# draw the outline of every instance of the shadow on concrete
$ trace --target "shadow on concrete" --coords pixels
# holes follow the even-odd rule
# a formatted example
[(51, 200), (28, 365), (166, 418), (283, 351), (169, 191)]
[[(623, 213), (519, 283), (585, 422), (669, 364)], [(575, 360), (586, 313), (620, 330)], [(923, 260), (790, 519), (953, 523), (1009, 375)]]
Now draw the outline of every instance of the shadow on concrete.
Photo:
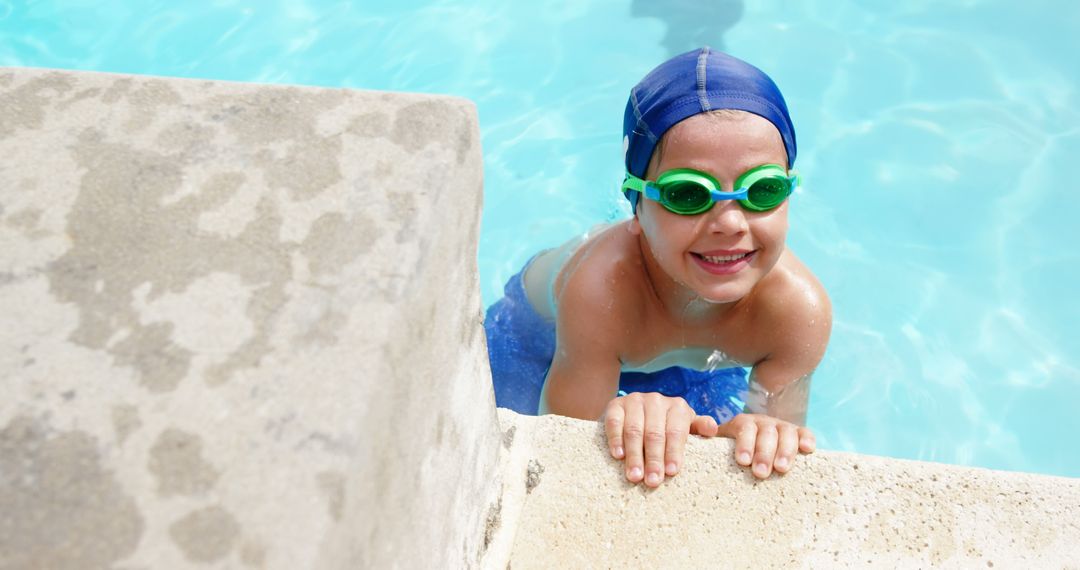
[(661, 43), (667, 52), (668, 57), (707, 45), (718, 50), (725, 50), (724, 34), (739, 21), (743, 12), (743, 0), (633, 0), (631, 8), (631, 16), (656, 18), (667, 24), (667, 31)]

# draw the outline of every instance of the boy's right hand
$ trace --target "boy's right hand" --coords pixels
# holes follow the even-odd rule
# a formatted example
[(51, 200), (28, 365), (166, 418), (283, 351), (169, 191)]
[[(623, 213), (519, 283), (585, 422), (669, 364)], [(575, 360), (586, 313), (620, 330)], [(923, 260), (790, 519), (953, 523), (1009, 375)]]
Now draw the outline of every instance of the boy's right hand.
[(658, 487), (664, 480), (665, 476), (674, 476), (682, 470), (686, 442), (689, 434), (711, 437), (718, 433), (718, 425), (712, 417), (698, 415), (683, 398), (665, 396), (658, 393), (633, 393), (610, 400), (605, 410), (604, 423), (610, 453), (617, 459), (624, 459), (625, 475), (631, 483), (643, 482), (650, 487)]

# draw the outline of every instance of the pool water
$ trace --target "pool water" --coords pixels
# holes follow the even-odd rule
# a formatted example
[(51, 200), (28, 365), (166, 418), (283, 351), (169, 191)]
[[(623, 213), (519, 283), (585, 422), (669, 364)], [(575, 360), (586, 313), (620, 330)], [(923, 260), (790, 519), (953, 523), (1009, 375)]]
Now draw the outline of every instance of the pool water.
[(621, 179), (621, 120), (628, 89), (646, 72), (668, 56), (708, 43), (767, 70), (784, 90), (797, 130), (804, 191), (792, 198), (789, 246), (816, 272), (834, 300), (835, 324), (830, 348), (814, 380), (809, 421), (823, 448), (1011, 470), (1080, 477), (1080, 447), (1071, 437), (1080, 433), (1080, 247), (1080, 197), (1075, 169), (1080, 150), (1080, 2), (974, 0), (882, 2), (843, 0), (698, 1), (684, 0), (384, 1), (371, 2), (214, 0), (116, 2), (0, 0), (0, 64), (264, 82), (455, 94), (474, 100), (479, 108), (485, 161), (485, 204), (479, 259), (485, 305), (497, 299), (503, 282), (533, 253), (604, 221), (629, 215), (616, 189)]

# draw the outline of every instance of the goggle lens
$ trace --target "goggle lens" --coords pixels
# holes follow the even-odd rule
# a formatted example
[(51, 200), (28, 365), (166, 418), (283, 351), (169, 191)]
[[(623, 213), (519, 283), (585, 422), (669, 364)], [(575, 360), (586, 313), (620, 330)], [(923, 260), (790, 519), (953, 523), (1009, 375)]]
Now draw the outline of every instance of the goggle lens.
[(708, 189), (698, 183), (690, 182), (676, 182), (664, 186), (661, 193), (662, 201), (667, 207), (677, 213), (689, 214), (704, 211), (711, 206), (711, 197)]
[(748, 188), (747, 199), (753, 207), (764, 210), (772, 209), (782, 203), (790, 193), (789, 188), (791, 183), (789, 179), (785, 177), (776, 176), (761, 179), (755, 182)]

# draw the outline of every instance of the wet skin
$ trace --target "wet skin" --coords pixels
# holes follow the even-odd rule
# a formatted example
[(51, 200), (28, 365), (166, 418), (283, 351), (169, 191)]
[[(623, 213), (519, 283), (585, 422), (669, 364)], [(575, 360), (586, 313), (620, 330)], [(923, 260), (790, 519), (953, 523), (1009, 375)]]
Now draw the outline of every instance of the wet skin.
[[(795, 382), (805, 382), (822, 357), (831, 327), (831, 307), (823, 288), (806, 267), (784, 246), (788, 225), (788, 202), (769, 212), (749, 212), (733, 201), (719, 201), (708, 211), (691, 217), (674, 214), (652, 200), (641, 200), (635, 218), (604, 231), (581, 246), (556, 279), (557, 319), (557, 350), (541, 396), (541, 412), (603, 420), (612, 457), (624, 460), (627, 480), (654, 487), (681, 471), (688, 434), (735, 438), (735, 460), (761, 478), (789, 471), (798, 453), (811, 453), (815, 446), (813, 433), (805, 427), (806, 401), (805, 390), (790, 390), (789, 397), (768, 399), (720, 426), (709, 416), (698, 416), (682, 398), (637, 393), (615, 399), (621, 365), (647, 362), (660, 355), (683, 347), (703, 347), (720, 351), (735, 361), (754, 365), (751, 379), (759, 393), (780, 394)], [(664, 135), (662, 151), (655, 153), (646, 177), (654, 181), (657, 174), (675, 168), (691, 168), (710, 173), (729, 191), (740, 174), (760, 164), (787, 164), (786, 155), (778, 132), (769, 121), (747, 112), (731, 116), (697, 115), (677, 124)]]

